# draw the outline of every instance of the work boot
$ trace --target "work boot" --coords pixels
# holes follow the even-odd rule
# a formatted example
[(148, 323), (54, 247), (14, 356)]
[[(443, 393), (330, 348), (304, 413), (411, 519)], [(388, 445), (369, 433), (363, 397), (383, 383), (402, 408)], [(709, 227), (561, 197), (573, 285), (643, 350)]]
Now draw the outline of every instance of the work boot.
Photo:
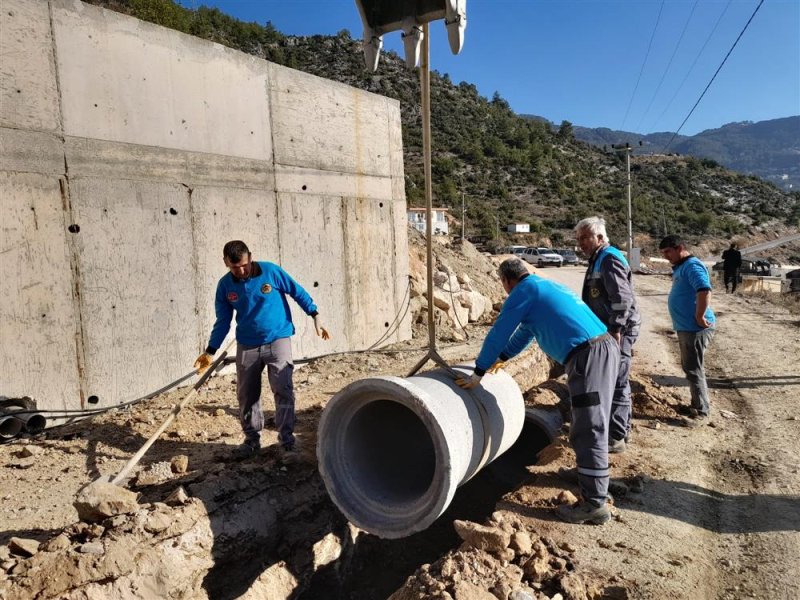
[(236, 458), (243, 459), (249, 458), (256, 455), (260, 450), (260, 441), (257, 439), (246, 439), (241, 445), (234, 449), (233, 453)]
[(578, 524), (589, 523), (599, 525), (606, 523), (611, 519), (611, 513), (606, 503), (599, 505), (589, 501), (584, 500), (572, 505), (563, 505), (556, 508), (556, 515), (565, 522)]
[(688, 428), (697, 428), (709, 423), (710, 419), (708, 414), (699, 413), (695, 408), (690, 408), (689, 415), (681, 418), (681, 425)]
[(626, 448), (626, 440), (622, 439), (618, 440), (610, 439), (608, 446), (608, 453), (620, 453), (625, 452)]

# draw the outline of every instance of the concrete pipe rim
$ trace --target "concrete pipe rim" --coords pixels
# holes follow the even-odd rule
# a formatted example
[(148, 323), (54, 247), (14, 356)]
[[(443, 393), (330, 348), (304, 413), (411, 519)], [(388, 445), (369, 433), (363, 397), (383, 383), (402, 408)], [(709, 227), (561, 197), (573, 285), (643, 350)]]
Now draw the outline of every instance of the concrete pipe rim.
[[(336, 504), (349, 521), (358, 527), (381, 537), (390, 539), (404, 537), (425, 529), (438, 518), (451, 501), (458, 483), (453, 481), (449, 452), (444, 433), (426, 406), (431, 400), (424, 391), (398, 377), (381, 377), (356, 381), (345, 387), (331, 399), (320, 420), (317, 452), (320, 471), (329, 493)], [(407, 429), (413, 429), (418, 441), (426, 434), (430, 444), (428, 449), (411, 448), (433, 461), (429, 483), (421, 486), (421, 481), (427, 481), (427, 473), (422, 473), (415, 489), (404, 498), (387, 498), (388, 476), (374, 484), (385, 493), (376, 493), (373, 481), (364, 482), (364, 469), (350, 468), (357, 457), (358, 448), (348, 447), (358, 436), (348, 435), (350, 427), (358, 427), (380, 445), (380, 436), (393, 437), (390, 428), (377, 423), (375, 431), (368, 431), (370, 412), (403, 422)], [(400, 470), (415, 462), (425, 464), (425, 460), (409, 459), (400, 460)], [(378, 449), (374, 455), (382, 455)]]

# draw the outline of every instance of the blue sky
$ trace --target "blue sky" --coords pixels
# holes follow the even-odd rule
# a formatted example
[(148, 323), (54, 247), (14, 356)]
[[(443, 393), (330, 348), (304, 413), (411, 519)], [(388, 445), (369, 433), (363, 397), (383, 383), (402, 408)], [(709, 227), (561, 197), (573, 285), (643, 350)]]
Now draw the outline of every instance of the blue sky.
[[(450, 75), (454, 82), (471, 81), (488, 98), (497, 90), (516, 112), (543, 116), (557, 123), (569, 119), (573, 124), (641, 132), (675, 131), (688, 114), (758, 4), (760, 0), (664, 0), (642, 0), (468, 0), (467, 9), (468, 22), (464, 48), (459, 56), (451, 56), (443, 22), (431, 23), (431, 68)], [(800, 114), (800, 2), (796, 0), (766, 0), (681, 133), (689, 135), (735, 121), (757, 121)], [(295, 35), (334, 34), (346, 27), (357, 40), (362, 36), (361, 21), (354, 0), (180, 0), (184, 6), (211, 5), (236, 18), (263, 23), (270, 21), (282, 32)], [(399, 32), (385, 35), (383, 47), (403, 53)]]

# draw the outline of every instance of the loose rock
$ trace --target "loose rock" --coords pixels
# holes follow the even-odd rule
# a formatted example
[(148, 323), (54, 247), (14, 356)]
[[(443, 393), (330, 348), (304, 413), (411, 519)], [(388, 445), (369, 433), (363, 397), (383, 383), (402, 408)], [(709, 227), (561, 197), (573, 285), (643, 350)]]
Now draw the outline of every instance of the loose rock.
[(188, 469), (189, 459), (187, 455), (176, 455), (171, 459), (170, 463), (171, 469), (173, 473), (181, 474), (186, 473)]
[(89, 523), (98, 522), (115, 515), (135, 512), (139, 507), (135, 493), (111, 483), (99, 482), (93, 482), (80, 490), (73, 505), (77, 511), (80, 519)]
[(8, 547), (12, 554), (24, 557), (30, 557), (37, 553), (40, 545), (38, 541), (32, 539), (24, 538), (12, 537), (8, 543)]
[(509, 545), (511, 536), (508, 532), (496, 527), (488, 527), (467, 521), (455, 520), (454, 526), (457, 533), (466, 543), (475, 548), (497, 553), (506, 549)]

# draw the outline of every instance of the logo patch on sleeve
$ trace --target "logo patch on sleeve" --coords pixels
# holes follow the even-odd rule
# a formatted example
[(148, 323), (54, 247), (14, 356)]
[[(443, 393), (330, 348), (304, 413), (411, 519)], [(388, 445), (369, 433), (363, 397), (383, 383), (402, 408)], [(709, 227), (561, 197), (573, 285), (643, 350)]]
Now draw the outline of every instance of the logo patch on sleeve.
[(600, 295), (600, 290), (599, 288), (593, 287), (594, 288), (590, 288), (590, 296), (594, 299), (598, 298)]
[(238, 299), (238, 294), (235, 292), (229, 292), (227, 295), (227, 300), (232, 303), (237, 301)]
[(265, 294), (269, 294), (272, 290), (272, 286), (268, 283), (266, 283), (261, 286), (261, 292)]

